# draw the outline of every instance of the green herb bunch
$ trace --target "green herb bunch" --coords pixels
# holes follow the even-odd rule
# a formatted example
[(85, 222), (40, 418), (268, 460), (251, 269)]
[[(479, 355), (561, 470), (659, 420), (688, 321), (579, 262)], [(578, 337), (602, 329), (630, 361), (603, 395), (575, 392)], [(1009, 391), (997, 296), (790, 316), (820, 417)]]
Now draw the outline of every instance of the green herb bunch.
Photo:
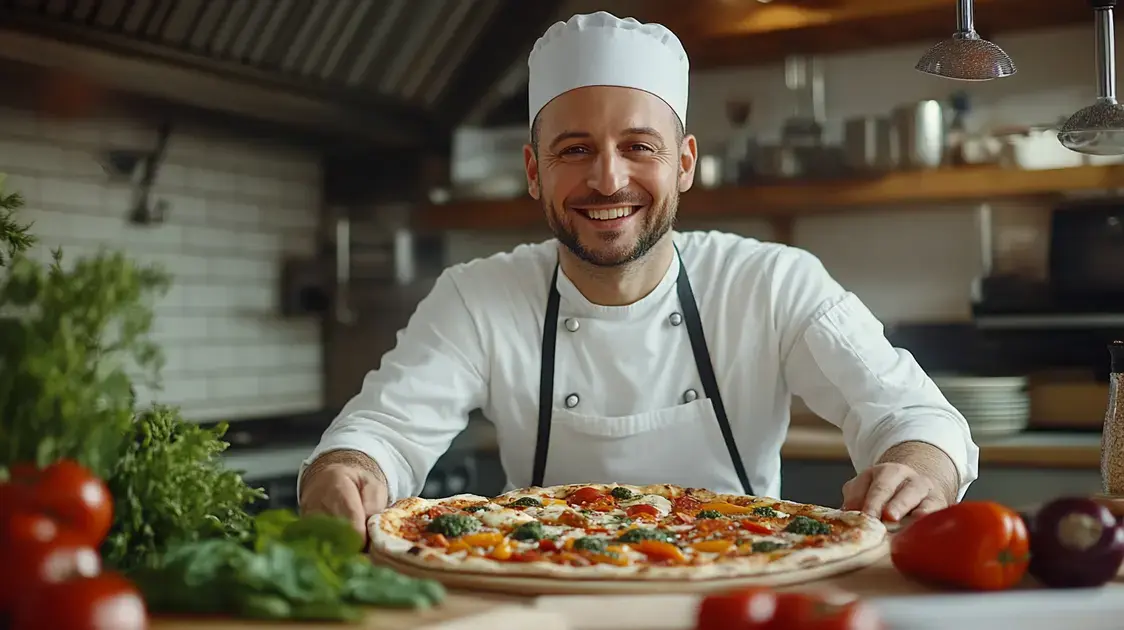
[(176, 545), (154, 563), (137, 571), (136, 578), (151, 612), (171, 614), (226, 614), (265, 619), (357, 621), (362, 618), (362, 605), (412, 609), (427, 608), (445, 600), (446, 590), (434, 580), (410, 578), (389, 568), (375, 565), (361, 552), (362, 539), (348, 521), (324, 515), (297, 516), (288, 510), (269, 510), (256, 517), (252, 545), (241, 545), (229, 540), (214, 539)]
[(29, 233), (30, 225), (20, 223), (16, 216), (16, 212), (24, 206), (24, 199), (18, 192), (4, 193), (5, 176), (0, 173), (0, 266), (16, 255), (25, 251), (33, 245), (35, 241), (34, 237)]
[(46, 266), (17, 253), (0, 285), (0, 302), (5, 318), (0, 321), (0, 466), (32, 461), (41, 467), (64, 457), (76, 460), (104, 479), (113, 470), (134, 419), (134, 399), (129, 371), (134, 371), (151, 386), (158, 386), (163, 357), (158, 346), (147, 338), (154, 317), (147, 299), (166, 288), (169, 279), (158, 269), (138, 267), (120, 253), (104, 252), (64, 268), (61, 251), (55, 251), (54, 262)]
[(218, 456), (228, 445), (222, 439), (226, 427), (208, 430), (183, 420), (177, 408), (157, 405), (138, 413), (134, 391), (137, 384), (160, 389), (163, 354), (149, 336), (154, 318), (152, 301), (167, 290), (171, 278), (157, 266), (140, 266), (120, 252), (103, 251), (63, 267), (61, 251), (55, 251), (53, 263), (41, 264), (24, 254), (34, 239), (15, 217), (23, 198), (0, 192), (0, 247), (12, 256), (0, 282), (0, 476), (14, 464), (33, 463), (42, 468), (63, 458), (77, 461), (105, 480), (115, 498), (114, 525), (102, 550), (107, 564), (126, 571), (144, 565), (173, 544), (211, 538), (245, 541), (251, 526), (245, 507), (265, 494), (246, 485), (237, 472), (226, 470)]
[(248, 543), (252, 530), (252, 520), (245, 507), (266, 495), (261, 490), (248, 486), (238, 473), (218, 465), (217, 457), (228, 445), (221, 439), (228, 427), (223, 423), (211, 430), (183, 421), (175, 408), (157, 405), (140, 413), (127, 434), (125, 448), (108, 480), (109, 489), (114, 497), (117, 517), (102, 550), (104, 561), (120, 570), (129, 571), (149, 563), (167, 548), (178, 544), (214, 538)]

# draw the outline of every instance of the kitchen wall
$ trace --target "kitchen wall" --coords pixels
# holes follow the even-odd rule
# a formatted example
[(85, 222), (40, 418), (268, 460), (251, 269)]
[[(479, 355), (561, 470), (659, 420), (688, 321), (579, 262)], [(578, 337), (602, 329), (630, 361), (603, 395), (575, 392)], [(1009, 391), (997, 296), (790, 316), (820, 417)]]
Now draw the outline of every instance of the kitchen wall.
[[(961, 321), (969, 316), (969, 287), (983, 269), (976, 207), (963, 205), (950, 208), (914, 208), (904, 213), (894, 209), (800, 218), (795, 224), (795, 243), (817, 254), (836, 278), (863, 298), (885, 322)], [(897, 104), (927, 98), (946, 99), (951, 92), (966, 88), (972, 99), (969, 130), (1024, 124), (1051, 123), (1094, 101), (1095, 91), (1092, 20), (1089, 26), (994, 38), (1015, 59), (1019, 72), (1013, 77), (987, 83), (967, 84), (926, 76), (912, 69), (929, 44), (893, 48), (859, 54), (836, 55), (825, 58), (826, 108), (829, 140), (838, 141), (842, 135), (842, 120), (850, 116), (885, 113)], [(792, 114), (793, 103), (785, 87), (782, 64), (768, 66), (692, 73), (688, 129), (698, 136), (702, 152), (720, 152), (731, 128), (726, 119), (726, 99), (750, 99), (753, 107), (750, 123), (762, 142), (776, 141), (785, 118)], [(468, 260), (542, 235), (457, 234), (452, 251), (457, 260)], [(459, 149), (466, 158), (457, 171), (467, 177), (484, 169), (488, 160), (478, 150), (481, 140), (468, 130)], [(772, 238), (770, 226), (763, 221), (728, 221), (712, 226), (760, 238)], [(520, 155), (491, 156), (497, 165), (519, 167)], [(518, 139), (524, 130), (516, 129), (498, 134), (507, 140)], [(1004, 204), (999, 210), (1022, 211), (1025, 204)], [(953, 31), (954, 17), (950, 4), (949, 31)], [(1011, 244), (995, 243), (1000, 250)]]
[(156, 304), (155, 334), (166, 354), (165, 385), (163, 392), (139, 391), (140, 397), (181, 405), (187, 418), (199, 421), (237, 419), (322, 409), (322, 358), (319, 322), (309, 318), (286, 320), (278, 315), (279, 270), (284, 255), (312, 256), (318, 219), (321, 174), (318, 155), (259, 138), (239, 137), (195, 126), (173, 129), (165, 161), (158, 178), (154, 197), (170, 204), (165, 224), (138, 226), (126, 222), (133, 189), (128, 183), (111, 183), (97, 158), (106, 148), (150, 148), (155, 140), (155, 125), (123, 117), (63, 120), (40, 117), (25, 109), (0, 107), (0, 173), (8, 173), (7, 190), (23, 192), (29, 204), (24, 217), (35, 222), (34, 231), (41, 240), (35, 254), (43, 258), (57, 245), (70, 257), (93, 253), (101, 246), (123, 249), (140, 262), (160, 263), (175, 276), (171, 291)]

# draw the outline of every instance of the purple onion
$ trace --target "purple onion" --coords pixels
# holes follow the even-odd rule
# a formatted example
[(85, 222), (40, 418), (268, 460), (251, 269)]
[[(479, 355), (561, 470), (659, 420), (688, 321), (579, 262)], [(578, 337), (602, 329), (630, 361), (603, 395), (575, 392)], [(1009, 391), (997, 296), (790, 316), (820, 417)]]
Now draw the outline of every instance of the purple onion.
[(1052, 588), (1085, 588), (1102, 586), (1115, 577), (1124, 561), (1124, 528), (1106, 507), (1088, 498), (1073, 497), (1057, 499), (1043, 506), (1030, 520), (1030, 574), (1043, 585)]

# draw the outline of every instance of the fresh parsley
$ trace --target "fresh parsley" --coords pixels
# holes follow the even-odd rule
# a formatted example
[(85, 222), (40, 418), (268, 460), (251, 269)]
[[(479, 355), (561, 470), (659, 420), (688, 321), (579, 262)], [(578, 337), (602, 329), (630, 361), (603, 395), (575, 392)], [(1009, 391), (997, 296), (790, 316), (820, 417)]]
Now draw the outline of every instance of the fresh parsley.
[(210, 430), (182, 420), (177, 408), (155, 406), (140, 413), (126, 435), (125, 446), (106, 482), (115, 498), (115, 522), (101, 553), (108, 564), (125, 571), (144, 565), (155, 555), (173, 545), (212, 538), (247, 541), (252, 532), (252, 521), (245, 508), (266, 495), (259, 489), (248, 486), (237, 472), (225, 468), (217, 456), (228, 447), (221, 439), (228, 427), (223, 423)]

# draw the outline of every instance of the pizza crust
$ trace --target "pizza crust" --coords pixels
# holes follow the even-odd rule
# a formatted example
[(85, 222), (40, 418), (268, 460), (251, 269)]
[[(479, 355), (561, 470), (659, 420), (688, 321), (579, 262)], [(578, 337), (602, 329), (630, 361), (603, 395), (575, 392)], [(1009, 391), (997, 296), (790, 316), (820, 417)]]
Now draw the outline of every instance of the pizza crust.
[[(533, 487), (516, 489), (493, 498), (469, 494), (462, 494), (440, 499), (404, 498), (368, 520), (372, 555), (388, 557), (397, 562), (437, 571), (499, 576), (522, 576), (568, 580), (661, 580), (690, 581), (773, 575), (821, 567), (849, 559), (881, 546), (888, 533), (883, 523), (862, 513), (759, 497), (742, 497), (662, 484), (641, 486), (624, 484), (570, 484), (545, 488)], [(804, 548), (787, 551), (777, 557), (766, 553), (721, 558), (716, 563), (684, 565), (648, 565), (640, 563), (621, 566), (610, 564), (575, 566), (550, 562), (510, 562), (479, 556), (446, 554), (442, 549), (427, 548), (397, 535), (407, 520), (432, 508), (458, 501), (484, 502), (489, 501), (501, 503), (521, 497), (561, 498), (582, 487), (591, 487), (601, 490), (623, 487), (640, 494), (656, 494), (671, 499), (686, 495), (705, 501), (712, 500), (749, 499), (785, 512), (846, 523), (848, 540), (829, 543), (819, 548)]]

